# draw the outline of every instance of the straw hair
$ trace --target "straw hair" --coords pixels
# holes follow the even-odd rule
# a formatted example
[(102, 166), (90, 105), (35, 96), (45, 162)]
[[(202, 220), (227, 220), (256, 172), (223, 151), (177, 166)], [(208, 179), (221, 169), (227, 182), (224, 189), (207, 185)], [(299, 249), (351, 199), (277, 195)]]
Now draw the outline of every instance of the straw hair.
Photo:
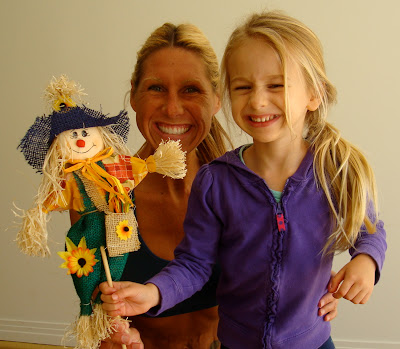
[[(346, 250), (354, 245), (360, 231), (365, 229), (370, 233), (374, 233), (376, 229), (377, 216), (377, 194), (375, 180), (372, 169), (363, 154), (353, 145), (342, 138), (339, 131), (326, 121), (329, 107), (336, 101), (336, 89), (326, 77), (322, 48), (319, 40), (315, 34), (301, 22), (278, 11), (251, 15), (246, 21), (233, 32), (226, 47), (221, 66), (222, 74), (222, 94), (225, 113), (230, 108), (229, 101), (229, 85), (230, 79), (227, 67), (232, 52), (246, 40), (250, 38), (256, 38), (264, 41), (275, 49), (281, 61), (285, 85), (287, 85), (287, 76), (286, 67), (289, 59), (294, 59), (301, 67), (307, 86), (321, 102), (318, 110), (306, 112), (304, 138), (309, 142), (314, 154), (314, 170), (317, 183), (323, 190), (330, 206), (335, 229), (326, 244), (323, 253), (329, 253)], [(285, 100), (286, 106), (285, 115), (288, 126), (291, 130), (290, 105), (286, 89)], [(375, 213), (367, 215), (371, 207)]]
[[(210, 82), (215, 93), (219, 94), (220, 80), (218, 59), (210, 43), (200, 29), (191, 24), (187, 23), (176, 25), (169, 23), (165, 23), (160, 27), (153, 31), (137, 54), (137, 60), (131, 80), (132, 88), (131, 93), (134, 94), (143, 74), (144, 64), (147, 58), (153, 53), (163, 48), (172, 47), (181, 48), (195, 53), (201, 58), (205, 66), (207, 75)], [(206, 163), (224, 154), (227, 150), (227, 146), (233, 147), (232, 143), (228, 135), (222, 127), (215, 116), (212, 116), (211, 129), (204, 140), (197, 146), (197, 152), (201, 162)]]

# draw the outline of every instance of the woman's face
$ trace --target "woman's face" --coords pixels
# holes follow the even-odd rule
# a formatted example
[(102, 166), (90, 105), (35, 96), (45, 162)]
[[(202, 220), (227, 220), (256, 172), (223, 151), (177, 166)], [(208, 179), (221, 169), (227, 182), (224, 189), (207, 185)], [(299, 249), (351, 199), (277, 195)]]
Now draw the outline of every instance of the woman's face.
[(220, 108), (220, 100), (215, 92), (207, 75), (204, 61), (196, 54), (183, 48), (170, 47), (159, 50), (151, 54), (144, 63), (142, 76), (137, 88), (132, 90), (131, 99), (131, 105), (135, 112), (138, 128), (148, 143), (155, 149), (162, 140), (181, 140), (183, 150), (190, 152), (195, 149), (210, 131), (211, 121), (212, 116), (216, 114)]

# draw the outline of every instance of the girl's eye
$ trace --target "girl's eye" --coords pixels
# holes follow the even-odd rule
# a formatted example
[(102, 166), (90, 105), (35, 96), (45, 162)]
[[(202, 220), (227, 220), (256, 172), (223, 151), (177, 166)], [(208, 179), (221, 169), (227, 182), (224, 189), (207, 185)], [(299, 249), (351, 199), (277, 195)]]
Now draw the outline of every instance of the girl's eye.
[(73, 138), (73, 139), (78, 137), (78, 132), (74, 131), (71, 133), (71, 138)]
[(268, 85), (268, 88), (274, 89), (278, 88), (282, 88), (285, 86), (282, 84), (272, 84)]
[(251, 88), (250, 86), (246, 85), (239, 85), (241, 86), (237, 86), (232, 89), (234, 90), (247, 90)]
[(86, 130), (82, 130), (81, 134), (83, 138), (84, 137), (87, 137), (88, 135), (87, 131)]

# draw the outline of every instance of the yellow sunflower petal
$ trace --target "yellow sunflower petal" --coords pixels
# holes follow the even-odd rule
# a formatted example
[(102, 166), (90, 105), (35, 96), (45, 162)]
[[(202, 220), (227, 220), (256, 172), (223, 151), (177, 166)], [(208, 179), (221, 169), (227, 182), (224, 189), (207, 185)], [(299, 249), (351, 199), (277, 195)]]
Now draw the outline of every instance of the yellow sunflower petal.
[(61, 252), (62, 251), (56, 253), (60, 256), (60, 257), (66, 261), (68, 260), (68, 259), (71, 255), (72, 254), (68, 251), (63, 251)]
[(82, 237), (82, 238), (79, 243), (78, 248), (87, 249), (86, 241), (85, 237)]
[(70, 252), (77, 249), (77, 247), (72, 241), (72, 240), (67, 237), (66, 238), (66, 243), (67, 251)]

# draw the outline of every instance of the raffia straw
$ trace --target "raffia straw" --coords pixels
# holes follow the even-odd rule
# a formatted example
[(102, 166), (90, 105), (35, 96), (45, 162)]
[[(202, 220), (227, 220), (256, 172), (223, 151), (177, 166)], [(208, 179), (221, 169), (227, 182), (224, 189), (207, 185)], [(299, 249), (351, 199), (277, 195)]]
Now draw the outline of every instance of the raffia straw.
[(181, 150), (181, 145), (179, 141), (168, 140), (161, 142), (159, 146), (156, 150), (153, 156), (156, 164), (156, 172), (170, 177), (176, 179), (181, 179), (185, 177), (186, 173), (186, 152)]
[[(111, 287), (113, 287), (113, 282), (111, 276), (110, 270), (107, 257), (104, 246), (100, 246), (101, 255), (102, 255), (103, 264), (105, 271), (106, 276), (108, 284)], [(122, 349), (127, 349), (126, 345), (124, 344), (122, 344)], [(119, 317), (115, 318), (118, 319)]]
[(14, 211), (14, 215), (22, 219), (22, 223), (21, 228), (17, 235), (16, 240), (18, 246), (23, 253), (30, 256), (38, 256), (43, 257), (51, 255), (47, 243), (48, 234), (46, 226), (48, 218), (41, 205), (39, 205), (26, 211), (19, 209), (14, 205), (16, 209), (21, 210), (21, 215)]

